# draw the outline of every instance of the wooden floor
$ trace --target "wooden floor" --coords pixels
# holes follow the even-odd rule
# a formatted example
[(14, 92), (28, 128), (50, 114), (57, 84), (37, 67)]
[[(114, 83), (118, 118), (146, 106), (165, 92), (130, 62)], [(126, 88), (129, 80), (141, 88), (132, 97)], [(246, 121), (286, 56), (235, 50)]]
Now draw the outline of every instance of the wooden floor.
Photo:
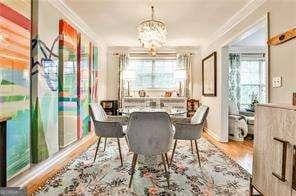
[(225, 143), (220, 142), (216, 140), (204, 131), (203, 136), (204, 137), (230, 157), (251, 174), (252, 172), (253, 151), (253, 141), (248, 139), (244, 141), (240, 142), (231, 140), (229, 142)]

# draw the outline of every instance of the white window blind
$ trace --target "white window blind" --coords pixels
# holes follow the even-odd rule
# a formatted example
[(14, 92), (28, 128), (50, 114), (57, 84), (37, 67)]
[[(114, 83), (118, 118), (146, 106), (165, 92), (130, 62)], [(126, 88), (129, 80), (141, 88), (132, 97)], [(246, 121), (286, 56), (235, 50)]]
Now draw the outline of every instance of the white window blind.
[[(176, 69), (177, 71), (177, 60), (175, 59), (129, 59), (128, 65), (126, 69), (129, 70), (133, 70), (135, 73), (135, 78), (131, 83), (131, 90), (152, 89), (173, 89), (175, 88), (177, 84), (174, 79), (174, 73)], [(125, 80), (125, 78), (122, 79)]]

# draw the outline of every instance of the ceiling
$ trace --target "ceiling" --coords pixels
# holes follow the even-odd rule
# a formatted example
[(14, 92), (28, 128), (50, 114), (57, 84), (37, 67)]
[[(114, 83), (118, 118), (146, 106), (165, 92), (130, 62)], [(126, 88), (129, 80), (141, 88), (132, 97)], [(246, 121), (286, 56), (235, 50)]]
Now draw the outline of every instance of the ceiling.
[(154, 4), (155, 10), (156, 18), (164, 21), (168, 27), (168, 35), (167, 46), (198, 46), (202, 44), (241, 8), (249, 2), (249, 0), (153, 0), (155, 1), (147, 0), (64, 0), (66, 4), (84, 20), (95, 33), (103, 39), (108, 46), (131, 46), (129, 47), (139, 46), (136, 28), (140, 21), (150, 18), (150, 5)]
[(260, 27), (262, 28), (257, 29), (253, 32), (250, 33), (250, 34), (235, 41), (230, 45), (235, 46), (265, 46), (266, 44), (266, 31), (264, 27)]

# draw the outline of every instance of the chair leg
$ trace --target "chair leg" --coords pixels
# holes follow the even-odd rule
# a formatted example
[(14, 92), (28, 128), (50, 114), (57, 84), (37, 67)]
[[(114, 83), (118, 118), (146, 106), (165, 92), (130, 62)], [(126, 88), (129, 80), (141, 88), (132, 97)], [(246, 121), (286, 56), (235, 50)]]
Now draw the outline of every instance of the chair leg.
[(127, 138), (127, 136), (123, 137), (125, 138), (129, 151), (130, 152), (129, 144)]
[(168, 155), (169, 154), (165, 153), (165, 156), (168, 167), (169, 167), (170, 164), (169, 163)]
[(173, 158), (175, 151), (176, 146), (177, 144), (177, 140), (175, 140), (175, 141), (172, 153), (171, 157), (170, 166), (172, 164)]
[(166, 165), (167, 164), (165, 159), (165, 155), (163, 154), (160, 156), (162, 157), (162, 161), (164, 166), (165, 174), (167, 180), (168, 188), (170, 185), (169, 180), (169, 176), (168, 171)]
[(191, 144), (191, 148), (192, 154), (194, 153), (193, 146), (193, 142), (194, 141), (190, 140)]
[(105, 139), (104, 146), (103, 152), (104, 151), (105, 152), (107, 140), (107, 136)]
[(200, 157), (199, 153), (198, 144), (197, 146), (197, 142), (198, 141), (194, 140), (195, 141), (195, 145), (197, 153), (199, 165), (201, 167)]
[(117, 140), (119, 152), (121, 162), (121, 166), (123, 166), (123, 162), (121, 150), (120, 141), (118, 137)]
[(135, 167), (137, 162), (137, 159), (138, 155), (137, 154), (133, 154), (133, 157), (131, 171), (131, 175), (129, 183), (129, 189), (131, 187), (133, 176), (135, 171)]
[(96, 151), (95, 152), (94, 161), (92, 162), (95, 162), (97, 155), (97, 154), (99, 147), (101, 139), (101, 137), (100, 135), (97, 143)]

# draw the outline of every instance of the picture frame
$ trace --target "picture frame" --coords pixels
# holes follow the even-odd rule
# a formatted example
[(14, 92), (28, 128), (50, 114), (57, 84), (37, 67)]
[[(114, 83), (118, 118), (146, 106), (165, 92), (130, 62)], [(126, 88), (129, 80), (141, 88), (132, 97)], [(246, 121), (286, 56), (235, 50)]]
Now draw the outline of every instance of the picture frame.
[(214, 97), (217, 96), (217, 55), (216, 51), (205, 57), (202, 61), (202, 95), (205, 96), (210, 96)]

